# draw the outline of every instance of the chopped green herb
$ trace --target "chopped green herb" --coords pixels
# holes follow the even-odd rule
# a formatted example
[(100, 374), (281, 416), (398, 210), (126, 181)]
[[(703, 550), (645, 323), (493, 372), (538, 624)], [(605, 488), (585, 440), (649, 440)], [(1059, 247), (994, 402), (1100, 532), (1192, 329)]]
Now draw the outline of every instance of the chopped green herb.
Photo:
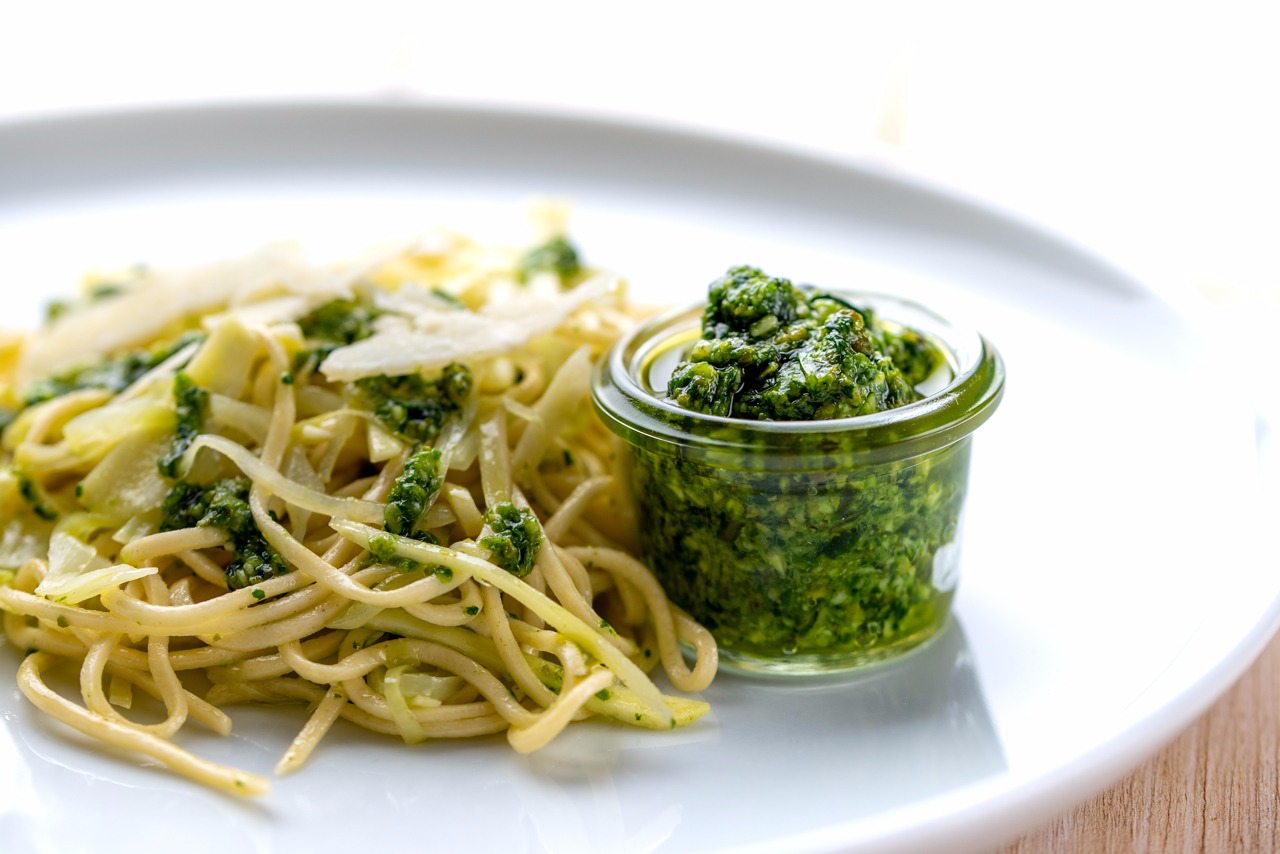
[(26, 390), (24, 405), (29, 406), (59, 397), (74, 391), (89, 388), (99, 388), (115, 393), (121, 392), (144, 375), (190, 344), (203, 340), (203, 335), (191, 331), (173, 341), (146, 349), (129, 351), (112, 358), (95, 361), (55, 373), (31, 384)]
[[(396, 550), (395, 539), (391, 534), (374, 534), (370, 539), (368, 549), (375, 560), (380, 564), (392, 567), (406, 573), (415, 572), (432, 573), (442, 580), (446, 581), (452, 578), (452, 570), (447, 567), (425, 564), (399, 555)], [(438, 546), (440, 540), (428, 531), (419, 530), (412, 532), (411, 538)]]
[(91, 287), (82, 298), (74, 300), (63, 299), (50, 301), (45, 308), (45, 324), (51, 324), (62, 317), (78, 309), (121, 294), (127, 290), (127, 286), (113, 283), (101, 283)]
[(382, 313), (371, 304), (362, 300), (335, 299), (318, 307), (297, 322), (305, 338), (309, 341), (319, 341), (339, 345), (349, 345), (372, 335), (375, 321)]
[(373, 557), (380, 563), (390, 565), (392, 561), (399, 559), (394, 540), (391, 536), (375, 534), (369, 538), (368, 548)]
[(233, 553), (233, 559), (224, 570), (230, 589), (240, 589), (289, 572), (291, 568), (266, 541), (254, 520), (248, 501), (250, 482), (244, 478), (216, 480), (205, 487), (179, 480), (162, 503), (161, 531), (175, 530), (193, 527), (211, 527), (224, 531), (228, 539), (227, 548)]
[(479, 539), (477, 544), (489, 551), (493, 562), (517, 577), (525, 578), (535, 564), (542, 541), (541, 527), (533, 513), (510, 502), (500, 502), (488, 508), (484, 515), (484, 522), (492, 533)]
[(535, 274), (547, 272), (556, 274), (563, 285), (568, 284), (581, 273), (582, 268), (576, 248), (564, 237), (560, 236), (551, 239), (545, 243), (530, 250), (523, 255), (519, 263), (517, 274), (520, 281), (527, 281)]
[(92, 286), (89, 291), (87, 296), (91, 302), (96, 302), (123, 294), (128, 290), (127, 286), (121, 284), (111, 283), (103, 283)]
[(18, 473), (17, 480), (19, 494), (30, 507), (36, 516), (46, 521), (55, 521), (58, 517), (58, 511), (49, 505), (47, 499), (34, 480), (24, 473)]
[(169, 449), (157, 462), (160, 473), (170, 478), (177, 478), (178, 468), (186, 451), (194, 440), (202, 431), (208, 407), (209, 395), (207, 391), (198, 387), (188, 374), (179, 371), (174, 378), (173, 389), (176, 425), (174, 438)]
[(479, 606), (472, 605), (464, 608), (464, 612), (469, 616), (474, 616), (478, 614), (480, 610)]
[(438, 377), (427, 379), (419, 375), (379, 376), (360, 379), (355, 382), (360, 399), (372, 409), (379, 422), (393, 433), (415, 443), (427, 443), (436, 437), (449, 417), (461, 410), (472, 388), (472, 374), (466, 366), (457, 363), (446, 366)]
[(255, 600), (260, 600), (264, 599), (266, 595), (264, 591), (260, 589), (255, 589), (252, 591), (252, 595)]
[(374, 333), (374, 323), (381, 313), (376, 307), (364, 300), (335, 299), (318, 307), (298, 321), (301, 330), (305, 339), (315, 345), (298, 353), (294, 365), (296, 370), (306, 373), (314, 372), (335, 349), (367, 338)]
[(708, 414), (758, 420), (826, 420), (885, 411), (920, 399), (914, 387), (943, 362), (940, 350), (917, 332), (893, 333), (881, 327), (870, 311), (854, 309), (842, 300), (795, 286), (787, 279), (771, 277), (754, 267), (735, 267), (711, 284), (702, 323), (702, 336), (672, 373), (667, 398), (682, 408)]
[(390, 492), (384, 514), (384, 527), (388, 532), (398, 535), (409, 535), (413, 533), (421, 518), (439, 494), (443, 481), (439, 468), (441, 454), (439, 450), (424, 446), (416, 450), (406, 461), (403, 472), (396, 479)]

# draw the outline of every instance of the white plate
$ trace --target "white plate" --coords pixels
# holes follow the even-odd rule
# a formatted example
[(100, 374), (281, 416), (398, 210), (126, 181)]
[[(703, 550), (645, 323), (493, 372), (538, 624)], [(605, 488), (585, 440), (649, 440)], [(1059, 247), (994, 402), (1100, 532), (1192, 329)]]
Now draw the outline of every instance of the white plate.
[[(625, 272), (644, 301), (689, 301), (728, 264), (750, 262), (803, 281), (891, 290), (969, 317), (1002, 349), (1010, 377), (1003, 407), (977, 434), (964, 568), (954, 621), (940, 641), (897, 664), (845, 682), (777, 684), (723, 674), (708, 693), (714, 715), (689, 730), (662, 736), (588, 724), (533, 757), (518, 757), (499, 739), (408, 747), (346, 728), (325, 742), (308, 769), (281, 782), (263, 803), (234, 802), (123, 756), (104, 753), (38, 716), (12, 687), (0, 694), (0, 849), (124, 851), (332, 850), (367, 845), (502, 852), (952, 850), (996, 844), (1106, 785), (1187, 725), (1246, 668), (1276, 626), (1280, 577), (1266, 565), (1252, 510), (1257, 482), (1256, 420), (1231, 382), (1230, 355), (1214, 351), (1148, 288), (1086, 252), (971, 201), (867, 167), (647, 127), (561, 117), (466, 110), (331, 104), (210, 108), (103, 115), (0, 125), (0, 253), (6, 326), (36, 322), (39, 304), (67, 288), (86, 265), (201, 260), (293, 236), (329, 255), (445, 222), (496, 238), (513, 233), (526, 198), (551, 193), (577, 202), (573, 231), (592, 262)], [(266, 773), (303, 719), (301, 708), (235, 711), (236, 735), (224, 740), (192, 733), (187, 742), (210, 757)], [(0, 652), (0, 682), (10, 685), (18, 655)]]

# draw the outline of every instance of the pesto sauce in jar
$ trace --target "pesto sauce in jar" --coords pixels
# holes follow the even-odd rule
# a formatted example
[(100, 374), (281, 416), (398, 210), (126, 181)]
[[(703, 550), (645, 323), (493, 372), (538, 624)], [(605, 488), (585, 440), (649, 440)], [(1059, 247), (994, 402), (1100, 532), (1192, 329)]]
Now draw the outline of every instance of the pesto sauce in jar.
[[(687, 412), (734, 420), (716, 428), (716, 443), (736, 448), (735, 454), (709, 462), (687, 453), (633, 453), (631, 482), (639, 501), (642, 543), (669, 597), (712, 631), (729, 661), (762, 670), (816, 671), (842, 668), (888, 657), (933, 635), (948, 614), (954, 579), (937, 577), (936, 556), (957, 541), (969, 462), (969, 438), (902, 458), (870, 463), (857, 459), (860, 435), (835, 429), (849, 419), (895, 409), (924, 398), (915, 387), (949, 366), (942, 349), (919, 331), (886, 323), (838, 296), (800, 287), (750, 267), (735, 267), (711, 284), (698, 338), (670, 374), (665, 402)], [(794, 451), (775, 436), (767, 448), (755, 440), (753, 422), (832, 421), (832, 432), (797, 439)], [(661, 417), (679, 430), (685, 418), (666, 411)]]
[(857, 662), (875, 660), (921, 641), (942, 625), (953, 593), (949, 583), (939, 587), (934, 558), (958, 537), (969, 458), (969, 441), (965, 440), (921, 459), (868, 467), (842, 467), (837, 456), (827, 471), (788, 473), (740, 471), (658, 454), (636, 454), (631, 468), (635, 494), (642, 495), (641, 536), (647, 554), (668, 596), (710, 630), (729, 657), (841, 656)]
[(826, 293), (737, 266), (711, 284), (707, 302), (656, 317), (621, 339), (598, 365), (592, 384), (593, 403), (604, 424), (621, 439), (647, 558), (671, 599), (715, 633), (725, 667), (761, 673), (799, 675), (848, 669), (897, 655), (934, 635), (947, 618), (960, 568), (960, 540), (973, 432), (996, 411), (1006, 379), (1000, 354), (979, 334), (913, 302), (889, 295), (854, 292)]

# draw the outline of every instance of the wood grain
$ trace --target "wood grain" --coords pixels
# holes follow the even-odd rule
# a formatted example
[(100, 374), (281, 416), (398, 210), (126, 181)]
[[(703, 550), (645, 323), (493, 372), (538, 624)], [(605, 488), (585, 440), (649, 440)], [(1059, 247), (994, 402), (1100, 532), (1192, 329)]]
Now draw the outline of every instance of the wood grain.
[(1000, 854), (1060, 854), (1067, 852), (1114, 854), (1280, 851), (1280, 683), (1280, 638), (1278, 634), (1244, 677), (1199, 720), (1168, 747), (1115, 786), (1077, 808), (1000, 849)]

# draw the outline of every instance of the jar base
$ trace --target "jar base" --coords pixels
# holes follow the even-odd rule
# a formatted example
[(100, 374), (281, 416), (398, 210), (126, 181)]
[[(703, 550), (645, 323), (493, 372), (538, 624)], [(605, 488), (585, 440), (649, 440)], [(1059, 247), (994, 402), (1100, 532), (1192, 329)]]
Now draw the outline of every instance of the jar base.
[(828, 653), (787, 655), (773, 657), (719, 648), (720, 669), (748, 675), (786, 678), (828, 675), (846, 673), (890, 662), (921, 649), (940, 634), (941, 625), (935, 625), (899, 640), (893, 644), (872, 649), (833, 654)]

